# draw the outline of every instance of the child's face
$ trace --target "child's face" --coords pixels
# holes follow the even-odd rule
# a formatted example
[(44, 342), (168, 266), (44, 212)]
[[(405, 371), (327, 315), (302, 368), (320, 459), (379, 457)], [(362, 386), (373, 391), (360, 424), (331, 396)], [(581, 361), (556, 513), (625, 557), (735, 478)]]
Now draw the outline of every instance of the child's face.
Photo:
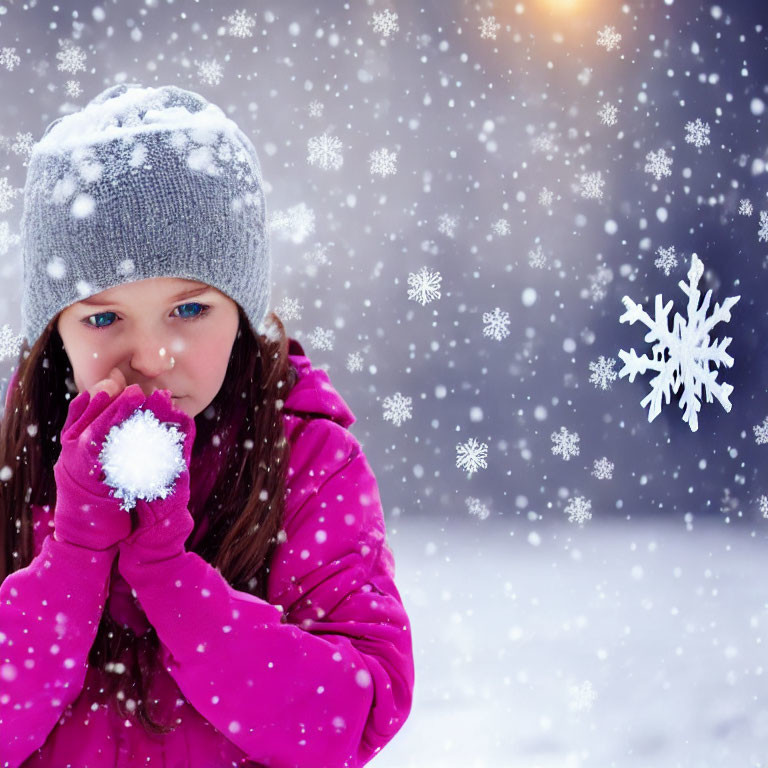
[[(239, 321), (237, 304), (220, 291), (201, 282), (176, 278), (151, 278), (114, 287), (65, 308), (58, 317), (57, 327), (73, 370), (78, 393), (90, 389), (98, 382), (108, 377), (115, 367), (123, 376), (111, 375), (122, 387), (137, 383), (148, 397), (156, 389), (169, 389), (174, 397), (173, 405), (194, 418), (211, 403), (223, 384)], [(206, 289), (204, 293), (192, 296), (185, 295), (200, 289)]]

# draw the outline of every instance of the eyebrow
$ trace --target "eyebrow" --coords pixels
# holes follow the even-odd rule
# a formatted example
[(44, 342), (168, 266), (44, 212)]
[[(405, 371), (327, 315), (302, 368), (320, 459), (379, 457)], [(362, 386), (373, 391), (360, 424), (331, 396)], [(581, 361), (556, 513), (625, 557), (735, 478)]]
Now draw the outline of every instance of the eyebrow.
[[(210, 286), (205, 286), (192, 290), (186, 290), (169, 299), (172, 302), (179, 300), (183, 298), (188, 298), (200, 295), (211, 290)], [(79, 302), (81, 304), (92, 306), (109, 306), (107, 305), (119, 306), (119, 302), (111, 301), (101, 301), (93, 299), (86, 299)]]

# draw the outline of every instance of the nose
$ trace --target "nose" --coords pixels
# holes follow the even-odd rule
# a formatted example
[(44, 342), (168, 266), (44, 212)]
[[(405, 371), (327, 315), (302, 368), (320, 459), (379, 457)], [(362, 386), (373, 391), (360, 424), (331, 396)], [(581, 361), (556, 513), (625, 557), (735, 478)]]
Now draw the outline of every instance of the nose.
[(133, 350), (130, 356), (130, 366), (134, 374), (132, 378), (142, 380), (146, 383), (139, 383), (146, 396), (151, 395), (156, 389), (168, 389), (174, 395), (173, 389), (165, 383), (161, 383), (159, 379), (175, 366), (175, 361), (164, 346), (158, 343), (155, 336), (155, 341), (137, 338), (134, 342)]

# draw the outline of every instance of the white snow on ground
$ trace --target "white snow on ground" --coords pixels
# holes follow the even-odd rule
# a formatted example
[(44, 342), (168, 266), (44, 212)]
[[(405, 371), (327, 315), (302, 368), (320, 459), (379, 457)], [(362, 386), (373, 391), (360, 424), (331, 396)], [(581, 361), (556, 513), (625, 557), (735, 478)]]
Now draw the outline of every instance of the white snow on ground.
[[(471, 519), (461, 523), (422, 519), (388, 518), (388, 540), (396, 558), (396, 580), (412, 623), (416, 669), (415, 695), (412, 713), (400, 732), (370, 764), (380, 768), (764, 768), (768, 765), (768, 681), (765, 673), (768, 645), (763, 639), (768, 622), (768, 560), (765, 541), (766, 521), (730, 526), (720, 521), (695, 521), (691, 532), (678, 520), (598, 520), (597, 514), (583, 529), (570, 525), (536, 527), (542, 541), (537, 547), (525, 541), (532, 524), (525, 520)], [(589, 681), (597, 696), (589, 709), (573, 709), (569, 686)]]

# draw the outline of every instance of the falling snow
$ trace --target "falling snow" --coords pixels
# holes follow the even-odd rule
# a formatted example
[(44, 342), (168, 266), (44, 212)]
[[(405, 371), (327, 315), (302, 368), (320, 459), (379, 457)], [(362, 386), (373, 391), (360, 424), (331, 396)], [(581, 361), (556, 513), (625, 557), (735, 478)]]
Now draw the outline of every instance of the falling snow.
[(673, 161), (672, 157), (667, 156), (666, 151), (662, 148), (657, 151), (651, 151), (646, 154), (646, 164), (644, 168), (645, 172), (654, 176), (657, 181), (664, 177), (671, 176), (671, 166)]
[(611, 388), (611, 383), (617, 378), (617, 374), (613, 371), (616, 361), (614, 358), (606, 358), (601, 355), (597, 361), (589, 362), (589, 370), (592, 372), (589, 379), (590, 383), (606, 391)]
[(618, 48), (622, 37), (622, 35), (617, 32), (614, 27), (606, 25), (603, 29), (598, 32), (597, 41), (597, 45), (603, 47), (608, 51)]
[(551, 435), (551, 440), (554, 444), (552, 447), (552, 454), (562, 456), (563, 460), (567, 461), (574, 456), (579, 455), (580, 449), (578, 444), (580, 440), (579, 434), (575, 432), (571, 433), (562, 425), (559, 432), (553, 432)]
[(341, 151), (343, 146), (341, 140), (336, 136), (323, 133), (322, 135), (309, 138), (307, 144), (307, 162), (311, 165), (316, 165), (325, 170), (337, 170), (341, 168), (343, 164), (343, 157)]
[(423, 306), (432, 301), (441, 298), (440, 285), (442, 278), (439, 272), (430, 272), (425, 266), (420, 269), (418, 273), (409, 273), (407, 282), (411, 287), (408, 292), (408, 299), (418, 301)]
[(384, 398), (382, 405), (384, 410), (383, 417), (385, 421), (392, 421), (395, 426), (399, 427), (405, 421), (412, 418), (412, 398), (403, 396), (399, 391), (392, 396)]
[(486, 460), (488, 447), (486, 443), (480, 443), (474, 438), (469, 438), (468, 442), (461, 444), (457, 444), (456, 449), (457, 455), (456, 466), (467, 471), (468, 477), (475, 473), (481, 468), (487, 468), (487, 464)]

